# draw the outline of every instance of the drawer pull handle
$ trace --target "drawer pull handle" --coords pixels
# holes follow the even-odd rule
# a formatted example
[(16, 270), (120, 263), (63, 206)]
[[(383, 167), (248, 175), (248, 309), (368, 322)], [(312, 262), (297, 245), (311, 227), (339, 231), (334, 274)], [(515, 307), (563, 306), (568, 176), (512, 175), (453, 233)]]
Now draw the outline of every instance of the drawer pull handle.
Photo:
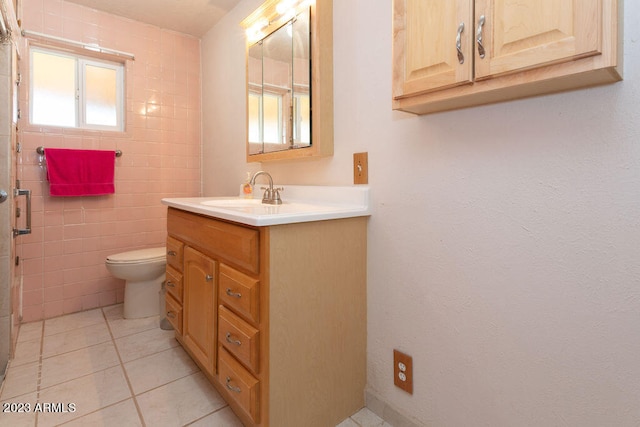
[(231, 297), (237, 298), (241, 298), (241, 293), (235, 293), (229, 288), (226, 289), (226, 294)]
[(232, 337), (231, 333), (227, 332), (226, 335), (226, 341), (229, 343), (239, 346), (243, 343), (239, 340), (234, 340)]
[(166, 315), (168, 318), (172, 318), (172, 319), (176, 318), (176, 314), (174, 312), (170, 311), (169, 310), (166, 314)]
[(227, 376), (226, 379), (226, 388), (230, 390), (237, 393), (241, 393), (241, 388), (233, 386), (229, 383), (231, 383), (231, 378)]
[(177, 253), (175, 251), (171, 250), (170, 249), (167, 253), (168, 256), (177, 256)]
[(166, 286), (170, 287), (175, 288), (176, 285), (174, 283), (170, 281), (166, 281)]
[(211, 275), (206, 275), (205, 278), (206, 281), (209, 282), (213, 280), (213, 276)]

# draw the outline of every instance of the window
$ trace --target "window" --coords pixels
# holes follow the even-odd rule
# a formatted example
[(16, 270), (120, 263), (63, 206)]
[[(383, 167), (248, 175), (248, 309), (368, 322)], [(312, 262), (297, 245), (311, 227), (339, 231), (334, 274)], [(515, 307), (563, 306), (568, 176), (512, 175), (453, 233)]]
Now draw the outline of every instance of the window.
[(31, 70), (30, 87), (30, 120), (31, 124), (120, 131), (124, 130), (124, 65), (118, 63), (89, 59), (76, 55), (38, 48), (32, 48), (30, 55)]
[(283, 96), (275, 93), (265, 92), (262, 94), (250, 92), (248, 97), (249, 119), (248, 134), (249, 142), (255, 143), (282, 144), (286, 143), (283, 127), (282, 106), (283, 100)]

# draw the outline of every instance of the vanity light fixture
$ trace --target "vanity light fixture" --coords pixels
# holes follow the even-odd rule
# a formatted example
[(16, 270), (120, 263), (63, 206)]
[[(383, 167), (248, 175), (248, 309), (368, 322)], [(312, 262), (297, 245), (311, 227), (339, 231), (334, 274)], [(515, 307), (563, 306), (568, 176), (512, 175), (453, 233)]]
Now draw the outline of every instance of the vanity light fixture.
[(257, 41), (262, 39), (265, 35), (263, 34), (262, 30), (269, 25), (269, 21), (265, 16), (257, 21), (250, 27), (246, 30), (246, 34), (249, 40), (253, 41)]
[(282, 0), (275, 6), (275, 10), (271, 9), (271, 13), (258, 19), (255, 23), (246, 29), (246, 35), (250, 43), (256, 42), (264, 38), (266, 35), (263, 30), (271, 25), (275, 23), (280, 23), (288, 21), (294, 18), (299, 11), (307, 7), (310, 7), (316, 0)]
[(295, 11), (294, 7), (297, 2), (296, 0), (284, 0), (277, 4), (276, 8), (276, 12), (280, 15), (295, 13)]

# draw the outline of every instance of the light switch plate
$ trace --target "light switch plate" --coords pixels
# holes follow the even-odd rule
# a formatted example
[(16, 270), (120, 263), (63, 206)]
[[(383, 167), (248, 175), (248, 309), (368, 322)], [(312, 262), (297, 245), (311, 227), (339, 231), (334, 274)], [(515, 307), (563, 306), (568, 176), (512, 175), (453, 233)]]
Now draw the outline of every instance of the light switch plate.
[(353, 157), (354, 179), (354, 184), (368, 184), (368, 152), (362, 153), (354, 153)]

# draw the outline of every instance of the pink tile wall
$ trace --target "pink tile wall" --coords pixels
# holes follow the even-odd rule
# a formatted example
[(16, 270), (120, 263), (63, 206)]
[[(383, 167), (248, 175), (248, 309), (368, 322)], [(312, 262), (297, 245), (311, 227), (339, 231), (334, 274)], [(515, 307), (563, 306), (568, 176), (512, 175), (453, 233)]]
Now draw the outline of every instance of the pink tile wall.
[[(147, 247), (164, 246), (166, 236), (166, 207), (159, 202), (164, 197), (187, 197), (200, 195), (201, 112), (200, 41), (196, 38), (105, 13), (60, 0), (23, 0), (23, 27), (28, 30), (99, 45), (135, 54), (135, 61), (126, 61), (126, 131), (121, 133), (34, 126), (28, 123), (28, 53), (24, 51), (20, 65), (23, 81), (20, 87), (21, 120), (19, 138), (23, 147), (18, 172), (23, 187), (33, 191), (33, 234), (22, 237), (20, 252), (23, 281), (23, 321), (31, 321), (122, 302), (124, 282), (110, 276), (103, 262), (109, 254)], [(69, 198), (49, 197), (45, 170), (36, 151), (37, 146), (91, 149), (122, 150), (124, 155), (116, 160), (116, 193), (108, 196)]]

